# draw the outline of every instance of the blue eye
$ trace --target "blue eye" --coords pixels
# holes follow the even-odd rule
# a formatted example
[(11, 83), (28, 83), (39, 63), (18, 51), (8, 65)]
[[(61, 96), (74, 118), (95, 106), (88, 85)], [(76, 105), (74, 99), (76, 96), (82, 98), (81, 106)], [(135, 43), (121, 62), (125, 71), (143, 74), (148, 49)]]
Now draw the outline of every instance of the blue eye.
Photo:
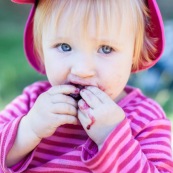
[(104, 45), (100, 47), (98, 52), (100, 53), (109, 54), (113, 51), (113, 48), (109, 46), (105, 45)]
[(70, 45), (69, 45), (65, 43), (60, 43), (62, 44), (59, 44), (56, 46), (59, 51), (62, 52), (66, 52), (71, 51), (71, 49)]

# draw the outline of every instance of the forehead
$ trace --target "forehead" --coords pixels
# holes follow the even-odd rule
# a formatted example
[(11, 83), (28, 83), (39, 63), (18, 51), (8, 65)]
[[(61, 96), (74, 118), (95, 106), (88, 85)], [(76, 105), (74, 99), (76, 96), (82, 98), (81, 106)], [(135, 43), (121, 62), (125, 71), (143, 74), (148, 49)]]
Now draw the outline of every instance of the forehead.
[(130, 3), (129, 0), (91, 0), (55, 0), (49, 4), (49, 10), (47, 14), (45, 25), (44, 25), (46, 29), (52, 36), (57, 35), (61, 35), (61, 37), (69, 37), (73, 36), (77, 39), (82, 38), (108, 38), (111, 40), (115, 38), (118, 39), (125, 38), (121, 36), (128, 35), (134, 33), (135, 29), (135, 23), (132, 10), (130, 7)]

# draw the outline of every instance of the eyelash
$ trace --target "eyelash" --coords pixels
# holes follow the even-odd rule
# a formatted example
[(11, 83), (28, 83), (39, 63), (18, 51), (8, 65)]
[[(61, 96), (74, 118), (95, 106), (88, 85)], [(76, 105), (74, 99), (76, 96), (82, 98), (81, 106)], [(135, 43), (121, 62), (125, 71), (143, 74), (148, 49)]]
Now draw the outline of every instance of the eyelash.
[[(66, 52), (71, 51), (71, 46), (66, 43), (60, 43), (55, 46), (58, 50), (60, 52)], [(67, 44), (70, 48), (70, 50), (66, 51), (64, 51), (62, 47), (63, 45), (66, 45), (67, 46)], [(60, 49), (61, 48), (61, 51)], [(60, 47), (60, 46), (61, 46), (61, 47)], [(67, 48), (67, 47), (66, 47), (66, 48)]]
[[(100, 49), (102, 49), (102, 53), (106, 55), (109, 54), (110, 54), (115, 51), (111, 46), (107, 45), (101, 45), (99, 49), (98, 48), (98, 53)], [(110, 50), (106, 53), (103, 51), (103, 48), (109, 49)], [(109, 53), (109, 51), (110, 51), (110, 52)]]
[[(110, 54), (115, 51), (111, 46), (107, 45), (101, 45), (98, 50), (98, 51), (97, 52), (99, 53), (106, 54), (104, 55)], [(70, 45), (66, 43), (60, 43), (55, 46), (58, 50), (59, 52), (63, 52), (62, 53), (71, 51), (72, 49)], [(61, 46), (66, 46), (66, 48), (69, 47), (69, 49), (65, 49), (68, 51), (63, 50), (63, 47)], [(104, 53), (103, 48), (107, 49)], [(100, 49), (102, 50), (100, 51), (99, 52)]]

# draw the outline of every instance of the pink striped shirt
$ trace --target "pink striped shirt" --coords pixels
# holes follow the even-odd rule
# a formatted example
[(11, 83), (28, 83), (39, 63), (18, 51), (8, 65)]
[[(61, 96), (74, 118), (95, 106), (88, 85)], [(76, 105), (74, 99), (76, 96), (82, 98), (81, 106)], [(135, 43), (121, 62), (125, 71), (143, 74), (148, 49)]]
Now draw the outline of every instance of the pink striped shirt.
[(130, 87), (126, 87), (125, 89), (128, 95), (117, 104), (122, 107), (126, 114), (126, 118), (122, 121), (106, 139), (103, 146), (99, 152), (97, 146), (88, 136), (81, 125), (64, 125), (58, 128), (54, 134), (51, 137), (43, 139), (39, 145), (24, 159), (19, 163), (15, 165), (11, 168), (7, 168), (5, 164), (5, 159), (10, 148), (13, 144), (21, 118), (28, 112), (33, 105), (40, 94), (50, 88), (50, 85), (47, 81), (35, 83), (25, 89), (22, 95), (19, 96), (0, 113), (0, 173), (8, 173), (12, 172), (19, 173), (23, 172), (32, 173), (49, 173), (90, 173), (88, 172), (100, 173), (169, 173), (173, 172), (173, 162), (171, 154), (171, 130), (170, 123), (160, 106), (157, 103), (143, 95), (140, 90)]

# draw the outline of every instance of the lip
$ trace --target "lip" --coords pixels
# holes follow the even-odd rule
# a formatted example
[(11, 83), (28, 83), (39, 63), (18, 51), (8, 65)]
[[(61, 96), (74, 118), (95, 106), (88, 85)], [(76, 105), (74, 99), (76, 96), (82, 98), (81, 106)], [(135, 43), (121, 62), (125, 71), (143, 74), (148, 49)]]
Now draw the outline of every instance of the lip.
[(98, 83), (94, 81), (89, 81), (73, 78), (69, 80), (66, 82), (66, 84), (71, 85), (77, 86), (81, 86), (82, 90), (85, 86), (93, 86), (97, 87), (101, 90), (105, 92), (105, 88), (101, 85)]
[(97, 86), (95, 87), (99, 86), (94, 82), (81, 80), (80, 79), (76, 80), (77, 79), (71, 79), (73, 80), (68, 80), (70, 81), (66, 84), (76, 85), (87, 86)]

